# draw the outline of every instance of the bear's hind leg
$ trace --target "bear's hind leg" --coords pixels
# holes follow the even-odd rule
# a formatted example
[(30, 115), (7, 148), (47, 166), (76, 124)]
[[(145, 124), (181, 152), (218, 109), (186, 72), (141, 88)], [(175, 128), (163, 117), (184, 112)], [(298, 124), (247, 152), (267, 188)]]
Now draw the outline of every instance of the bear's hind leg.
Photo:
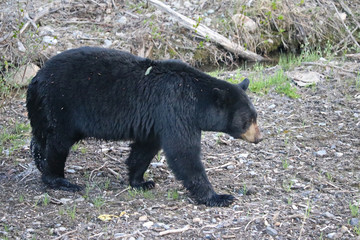
[(53, 141), (57, 138), (47, 139), (46, 156), (46, 161), (44, 161), (42, 179), (44, 183), (48, 186), (53, 189), (58, 189), (62, 190), (76, 192), (74, 191), (79, 191), (83, 188), (75, 184), (70, 183), (64, 176), (64, 171), (66, 159), (68, 155), (70, 148), (73, 143), (68, 141)]
[(160, 146), (157, 141), (149, 141), (147, 142), (135, 142), (131, 144), (131, 151), (126, 163), (128, 167), (129, 181), (131, 187), (144, 190), (148, 190), (155, 187), (155, 183), (152, 181), (145, 181), (143, 177), (145, 172), (154, 156), (157, 154), (160, 149)]

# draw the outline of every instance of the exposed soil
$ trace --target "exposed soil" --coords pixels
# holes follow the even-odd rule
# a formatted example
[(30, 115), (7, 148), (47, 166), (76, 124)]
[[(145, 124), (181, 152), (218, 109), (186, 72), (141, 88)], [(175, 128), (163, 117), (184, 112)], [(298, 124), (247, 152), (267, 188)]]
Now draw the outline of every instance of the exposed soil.
[[(249, 94), (258, 110), (260, 125), (266, 137), (264, 141), (256, 145), (233, 139), (226, 134), (204, 133), (202, 140), (202, 158), (210, 180), (217, 192), (233, 194), (238, 200), (229, 208), (211, 208), (194, 204), (180, 183), (175, 180), (162, 154), (155, 158), (146, 175), (157, 183), (156, 188), (148, 192), (138, 193), (128, 189), (125, 160), (129, 152), (128, 143), (122, 142), (84, 141), (74, 148), (67, 162), (66, 175), (72, 182), (89, 187), (82, 192), (72, 193), (47, 189), (42, 183), (29, 153), (29, 133), (24, 134), (24, 143), (14, 152), (6, 152), (12, 145), (6, 142), (0, 157), (1, 168), (0, 175), (0, 236), (4, 239), (215, 239), (318, 239), (327, 238), (360, 239), (349, 220), (356, 217), (351, 215), (349, 204), (360, 206), (360, 100), (359, 77), (336, 69), (301, 66), (302, 70), (314, 70), (323, 74), (325, 79), (313, 87), (297, 89), (301, 97), (294, 100), (271, 91), (265, 95)], [(9, 99), (1, 110), (0, 121), (0, 131), (12, 131), (16, 122), (28, 123), (23, 94), (18, 93), (16, 98)], [(346, 61), (339, 63), (331, 62), (344, 69), (359, 69), (360, 63)], [(102, 221), (98, 217), (104, 214), (117, 215), (109, 221)], [(184, 230), (176, 233), (166, 232), (168, 230)]]
[[(5, 140), (0, 147), (0, 239), (263, 239), (359, 239), (360, 225), (351, 224), (359, 218), (359, 213), (352, 215), (349, 205), (360, 206), (360, 77), (350, 72), (360, 71), (360, 62), (338, 59), (338, 62), (326, 62), (327, 67), (315, 65), (298, 67), (304, 71), (317, 71), (325, 78), (314, 87), (298, 88), (299, 99), (291, 99), (271, 91), (265, 95), (249, 94), (258, 110), (259, 122), (266, 139), (256, 146), (218, 133), (204, 133), (202, 140), (202, 158), (210, 180), (217, 192), (232, 194), (238, 199), (229, 208), (212, 208), (194, 204), (181, 184), (173, 176), (162, 153), (154, 159), (145, 177), (156, 181), (156, 188), (148, 192), (136, 192), (128, 188), (125, 160), (129, 153), (128, 142), (83, 141), (73, 148), (67, 162), (66, 177), (73, 182), (87, 187), (81, 192), (72, 193), (47, 189), (43, 184), (29, 153), (30, 131), (17, 132), (20, 122), (28, 126), (24, 88), (0, 101), (0, 134), (8, 133), (20, 136), (18, 141)], [(13, 64), (9, 69), (31, 62), (41, 65), (48, 57), (66, 49), (85, 45), (102, 46), (126, 50), (141, 56), (156, 58), (180, 58), (190, 63), (211, 64), (218, 61), (233, 63), (234, 56), (179, 26), (166, 15), (153, 7), (145, 7), (142, 1), (54, 1), (56, 11), (41, 18), (37, 31), (31, 24), (22, 34), (17, 34), (23, 26), (25, 11), (32, 17), (52, 3), (30, 0), (26, 1), (0, 1), (0, 43), (1, 59)], [(308, 38), (315, 42), (344, 39), (331, 49), (337, 51), (354, 51), (354, 41), (344, 29), (340, 20), (334, 17), (335, 10), (329, 1), (289, 1), (274, 10), (270, 0), (263, 6), (256, 6), (266, 1), (194, 1), (189, 1), (190, 7), (177, 7), (181, 1), (167, 1), (174, 9), (195, 19), (202, 17), (203, 23), (227, 37), (260, 53), (269, 53), (273, 47), (262, 46), (269, 38), (275, 42), (274, 49), (287, 45), (295, 49)], [(235, 7), (240, 7), (248, 2), (253, 2), (252, 7), (244, 12), (259, 24), (266, 19), (269, 8), (273, 15), (264, 27), (252, 34), (240, 31), (230, 23)], [(342, 1), (353, 10), (354, 16), (348, 15), (346, 22), (357, 41), (360, 35), (357, 29), (359, 1)], [(7, 66), (1, 62), (1, 76), (6, 78)], [(109, 222), (98, 219), (103, 214), (113, 215)], [(234, 74), (229, 72), (221, 76), (224, 80)], [(282, 13), (284, 9), (293, 9), (289, 15)], [(320, 22), (315, 16), (322, 16), (327, 22)], [(286, 29), (286, 35), (278, 34), (281, 28)], [(265, 69), (264, 74), (270, 74), (273, 69)], [(25, 46), (25, 53), (19, 45), (19, 41)], [(335, 36), (328, 36), (325, 32), (333, 32)], [(336, 0), (337, 9), (343, 11)], [(199, 48), (199, 40), (205, 45)], [(243, 75), (248, 76), (249, 72), (244, 70)], [(44, 42), (45, 37), (53, 41)], [(300, 41), (293, 44), (294, 38)]]

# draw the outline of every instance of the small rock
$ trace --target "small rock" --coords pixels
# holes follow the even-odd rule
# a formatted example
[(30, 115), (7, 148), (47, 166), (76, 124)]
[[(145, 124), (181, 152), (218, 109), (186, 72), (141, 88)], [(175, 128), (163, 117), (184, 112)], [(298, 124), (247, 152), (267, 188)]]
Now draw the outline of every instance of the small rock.
[(226, 167), (228, 168), (226, 169), (230, 170), (235, 168), (235, 166), (234, 165), (230, 165)]
[(320, 156), (321, 157), (326, 155), (328, 153), (324, 150), (320, 150), (316, 152), (315, 153), (316, 156)]
[(137, 240), (133, 237), (129, 237), (131, 238), (128, 238), (128, 240)]
[(60, 201), (64, 204), (72, 203), (74, 201), (72, 199), (66, 198), (61, 198)]
[(66, 172), (69, 173), (74, 173), (77, 172), (73, 169), (66, 169)]
[(330, 233), (326, 236), (330, 239), (338, 239), (342, 237), (342, 233)]
[(255, 21), (254, 21), (250, 18), (244, 15), (239, 13), (232, 16), (232, 19), (234, 23), (235, 23), (238, 28), (242, 28), (246, 30), (251, 33), (255, 32), (257, 28), (257, 25)]
[(328, 218), (332, 218), (331, 219), (336, 217), (332, 214), (328, 212), (325, 212), (324, 215), (325, 216)]
[(267, 235), (268, 234), (272, 236), (276, 236), (278, 234), (277, 231), (269, 226), (266, 228)]
[(215, 218), (212, 218), (211, 222), (214, 223), (216, 223), (217, 222)]
[(139, 217), (139, 221), (144, 222), (148, 220), (148, 217), (145, 215)]
[(293, 80), (297, 85), (301, 87), (308, 86), (313, 84), (317, 84), (318, 82), (324, 78), (324, 76), (316, 72), (306, 72), (294, 71), (290, 71), (292, 72), (287, 72), (287, 76)]
[(350, 221), (350, 225), (355, 226), (359, 225), (359, 219), (357, 218), (352, 218)]
[(144, 222), (143, 227), (150, 228), (152, 226), (153, 226), (154, 223), (151, 221), (149, 221), (145, 223)]
[(195, 218), (193, 218), (193, 222), (196, 223), (201, 223), (201, 219), (197, 217)]
[(38, 32), (39, 30), (39, 36), (52, 36), (54, 35), (54, 31), (51, 27), (47, 26), (42, 26), (44, 27), (39, 27)]
[(121, 16), (117, 21), (117, 23), (122, 24), (126, 24), (127, 22), (127, 18), (125, 16)]
[(56, 229), (57, 231), (62, 232), (66, 231), (68, 229), (64, 227), (60, 227)]
[(158, 162), (153, 162), (155, 163), (151, 163), (151, 166), (155, 168), (164, 166), (164, 163)]
[(342, 157), (343, 155), (343, 153), (339, 152), (335, 152), (335, 156), (338, 157)]
[(268, 109), (272, 109), (276, 107), (276, 105), (274, 104), (272, 104), (268, 106)]
[(184, 2), (184, 6), (187, 8), (191, 8), (192, 6), (192, 5), (189, 1), (185, 1), (187, 2)]
[(210, 9), (206, 12), (209, 14), (213, 14), (215, 11), (216, 10)]
[(19, 41), (17, 41), (18, 49), (20, 52), (26, 52), (26, 49), (23, 44)]
[(341, 21), (345, 21), (346, 17), (347, 17), (346, 13), (342, 12), (338, 13), (336, 13), (335, 12), (334, 17)]
[(340, 230), (342, 234), (343, 233), (344, 233), (349, 231), (347, 227), (343, 225)]
[(58, 41), (57, 39), (51, 36), (44, 36), (42, 42), (45, 43), (52, 45), (56, 45)]
[(104, 42), (103, 47), (108, 48), (112, 45), (112, 41), (107, 39), (105, 39)]
[(76, 202), (83, 202), (85, 199), (82, 197), (80, 197), (74, 200)]
[(26, 232), (32, 233), (36, 231), (32, 228), (28, 228), (27, 230), (26, 228)]
[(13, 77), (8, 78), (7, 80), (10, 84), (15, 85), (22, 86), (20, 87), (26, 86), (28, 85), (31, 79), (35, 76), (37, 72), (40, 68), (36, 65), (31, 63), (20, 67), (14, 74)]

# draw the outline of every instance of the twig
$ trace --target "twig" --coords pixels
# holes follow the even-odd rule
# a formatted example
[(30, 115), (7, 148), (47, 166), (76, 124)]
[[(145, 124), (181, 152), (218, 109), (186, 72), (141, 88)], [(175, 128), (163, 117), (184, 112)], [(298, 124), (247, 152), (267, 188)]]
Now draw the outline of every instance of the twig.
[(356, 19), (356, 18), (353, 14), (349, 7), (341, 0), (338, 0), (340, 4), (344, 10), (345, 11), (350, 15), (351, 15), (358, 28), (360, 28), (360, 24), (359, 23)]
[(356, 71), (349, 70), (336, 66), (331, 65), (327, 65), (319, 63), (313, 62), (304, 62), (301, 64), (306, 65), (314, 65), (324, 67), (329, 67), (341, 70), (341, 71), (349, 73), (356, 74), (356, 75), (360, 73), (360, 72), (356, 72)]
[(343, 20), (340, 16), (340, 14), (337, 9), (334, 3), (332, 2), (331, 2), (333, 6), (334, 7), (337, 14), (340, 20), (344, 26), (349, 35), (357, 47), (360, 48), (360, 46), (356, 40), (351, 33), (347, 26), (344, 22)]
[(104, 167), (106, 167), (104, 166), (108, 163), (106, 161), (102, 166), (91, 171), (89, 178), (90, 180), (92, 178), (92, 174), (96, 171), (98, 171)]
[(118, 161), (118, 159), (117, 159), (114, 157), (113, 157), (110, 155), (104, 152), (104, 155), (115, 161)]
[(118, 9), (117, 5), (116, 5), (114, 0), (112, 0), (112, 3), (115, 9), (117, 10)]
[(227, 162), (229, 163), (223, 164), (223, 165), (211, 168), (207, 168), (206, 171), (209, 171), (217, 169), (226, 167), (227, 166), (235, 164), (234, 165), (236, 164), (232, 162)]
[(191, 226), (187, 225), (185, 227), (178, 229), (176, 229), (166, 230), (159, 233), (160, 236), (163, 236), (168, 234), (181, 233), (190, 229), (190, 227)]
[(108, 167), (108, 169), (111, 173), (117, 177), (121, 176), (120, 175), (120, 174), (116, 172), (112, 169)]
[(6, 35), (0, 38), (0, 42), (6, 41), (5, 40), (9, 37), (10, 37), (12, 33), (7, 33)]
[(76, 229), (65, 233), (58, 237), (53, 239), (54, 240), (58, 240), (62, 238), (67, 235), (68, 235), (77, 231)]
[(48, 7), (43, 10), (35, 15), (34, 19), (32, 19), (29, 17), (28, 16), (29, 21), (27, 21), (21, 29), (20, 28), (19, 34), (22, 34), (30, 24), (31, 23), (35, 24), (39, 19), (49, 14), (57, 11), (62, 8), (58, 8), (53, 10), (52, 11), (50, 7)]
[(128, 191), (131, 187), (128, 187), (124, 189), (123, 190), (116, 194), (115, 193), (115, 197), (116, 197), (124, 192)]
[(245, 227), (244, 231), (246, 231), (246, 230), (251, 223), (258, 219), (264, 219), (267, 215), (268, 214), (265, 215), (260, 217), (256, 217), (249, 221)]

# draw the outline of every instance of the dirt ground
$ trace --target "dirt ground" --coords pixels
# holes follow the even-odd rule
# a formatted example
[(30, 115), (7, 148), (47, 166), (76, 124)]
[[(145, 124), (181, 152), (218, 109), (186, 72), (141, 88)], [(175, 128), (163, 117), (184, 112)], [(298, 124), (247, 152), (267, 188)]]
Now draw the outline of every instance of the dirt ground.
[[(298, 89), (301, 98), (291, 99), (271, 91), (265, 95), (249, 94), (259, 114), (259, 122), (266, 139), (256, 146), (233, 138), (225, 134), (204, 133), (202, 140), (202, 158), (210, 180), (217, 192), (233, 194), (238, 200), (228, 208), (212, 208), (193, 204), (186, 191), (168, 169), (164, 156), (160, 153), (154, 160), (146, 175), (157, 183), (156, 188), (148, 192), (136, 192), (128, 188), (126, 173), (125, 160), (129, 152), (128, 143), (122, 142), (84, 141), (74, 147), (67, 161), (66, 174), (71, 181), (86, 187), (82, 192), (72, 193), (47, 189), (42, 183), (29, 153), (29, 132), (25, 131), (22, 146), (11, 152), (11, 144), (5, 144), (0, 157), (0, 238), (5, 239), (295, 239), (359, 239), (359, 234), (351, 223), (360, 217), (351, 213), (350, 205), (360, 207), (360, 94), (359, 77), (336, 69), (316, 66), (301, 66), (300, 69), (317, 71), (325, 76), (316, 86)], [(16, 97), (8, 99), (1, 111), (0, 124), (2, 131), (12, 129), (20, 123), (28, 124), (23, 92), (19, 92)], [(358, 68), (360, 64), (355, 62), (342, 61), (337, 63), (338, 69)], [(98, 217), (105, 214), (114, 215), (109, 221), (101, 221)]]
[[(229, 208), (212, 208), (194, 204), (179, 181), (174, 178), (162, 153), (155, 158), (145, 177), (155, 181), (156, 189), (146, 192), (137, 192), (128, 188), (125, 160), (129, 153), (128, 142), (84, 141), (73, 147), (66, 166), (66, 176), (70, 181), (86, 187), (82, 192), (72, 193), (47, 189), (43, 184), (29, 153), (30, 130), (25, 105), (25, 89), (19, 90), (11, 96), (0, 100), (0, 135), (13, 134), (15, 139), (7, 138), (0, 147), (0, 239), (129, 239), (133, 240), (158, 239), (360, 239), (359, 211), (360, 195), (360, 75), (351, 73), (360, 69), (359, 61), (339, 58), (325, 65), (299, 66), (298, 71), (316, 71), (324, 76), (316, 86), (304, 88), (297, 87), (300, 97), (295, 100), (272, 91), (263, 95), (248, 93), (258, 112), (259, 124), (266, 139), (257, 145), (234, 139), (225, 134), (209, 132), (202, 134), (202, 159), (211, 182), (218, 193), (233, 194), (238, 199)], [(219, 60), (233, 62), (232, 55), (212, 44), (204, 42), (204, 46), (213, 56), (196, 58), (200, 48), (194, 45), (200, 39), (170, 20), (161, 12), (153, 8), (145, 8), (142, 1), (71, 1), (62, 1), (56, 11), (41, 18), (40, 27), (37, 32), (30, 24), (21, 37), (0, 41), (1, 57), (17, 66), (31, 61), (40, 65), (49, 57), (60, 51), (78, 46), (93, 45), (127, 50), (138, 55), (159, 58), (180, 58), (190, 63)], [(0, 33), (16, 33), (24, 26), (17, 21), (23, 18), (20, 5), (27, 5), (24, 9), (32, 18), (50, 3), (46, 1), (0, 1)], [(171, 1), (172, 7), (183, 14), (203, 17), (204, 23), (210, 18), (209, 27), (220, 30), (221, 18), (230, 16), (221, 9), (229, 9), (235, 1), (224, 1), (218, 9), (211, 4), (219, 1), (195, 1), (189, 1), (191, 7), (176, 9), (177, 1)], [(323, 5), (331, 1), (306, 1), (306, 7), (319, 10), (325, 16), (331, 16)], [(242, 34), (234, 34), (234, 29), (222, 29), (222, 34), (243, 43)], [(354, 41), (345, 33), (344, 41), (336, 49), (342, 51)], [(355, 11), (360, 4), (356, 1), (343, 1)], [(258, 30), (259, 39), (253, 39), (252, 51), (256, 49), (263, 34)], [(341, 29), (341, 22), (333, 20), (331, 29)], [(226, 79), (236, 74), (228, 72), (220, 77)], [(273, 68), (263, 69), (265, 75), (271, 73)], [(22, 52), (17, 39), (23, 44), (26, 50)], [(106, 221), (99, 219), (107, 215), (110, 219)], [(243, 71), (242, 76), (249, 76), (249, 71)], [(262, 1), (240, 1), (257, 3)]]

